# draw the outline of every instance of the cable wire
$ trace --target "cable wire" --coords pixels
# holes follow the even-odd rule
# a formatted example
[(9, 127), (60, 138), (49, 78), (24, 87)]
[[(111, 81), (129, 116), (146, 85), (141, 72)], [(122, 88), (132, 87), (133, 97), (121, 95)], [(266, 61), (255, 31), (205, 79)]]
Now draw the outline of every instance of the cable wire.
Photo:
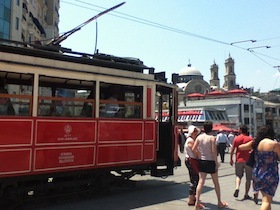
[[(248, 48), (241, 47), (233, 44), (208, 37), (199, 35), (197, 34), (182, 30), (158, 23), (148, 20), (130, 15), (116, 11), (111, 12), (113, 13), (107, 14), (109, 15), (124, 19), (149, 26), (154, 27), (173, 32), (188, 36), (189, 36), (205, 40), (215, 42), (221, 44), (230, 46), (241, 49), (242, 50), (248, 51)], [(106, 8), (99, 6), (80, 0), (75, 0), (75, 1), (85, 5), (87, 5), (87, 7), (83, 6), (78, 4), (70, 3), (64, 0), (61, 0), (61, 2), (82, 8), (86, 9), (100, 12), (100, 10), (94, 9), (92, 7), (98, 8), (101, 9), (106, 9)], [(250, 50), (249, 52), (255, 56), (257, 58), (271, 67), (272, 65), (259, 56), (257, 55), (259, 55), (270, 58), (280, 61), (280, 59), (275, 58)], [(260, 42), (269, 40), (278, 39), (280, 38), (280, 37), (273, 37), (271, 38), (256, 40), (256, 42)], [(274, 46), (270, 46), (270, 48), (275, 47), (279, 47), (280, 45), (276, 45)], [(89, 6), (91, 6), (91, 8), (88, 7)]]

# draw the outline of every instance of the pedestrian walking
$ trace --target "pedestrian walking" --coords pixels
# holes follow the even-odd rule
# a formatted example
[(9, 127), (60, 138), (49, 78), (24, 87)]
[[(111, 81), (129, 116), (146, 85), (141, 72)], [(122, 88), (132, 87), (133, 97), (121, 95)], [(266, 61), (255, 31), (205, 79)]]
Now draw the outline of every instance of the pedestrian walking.
[(200, 201), (200, 197), (206, 178), (207, 174), (211, 175), (217, 197), (218, 203), (218, 207), (225, 207), (229, 205), (227, 203), (222, 201), (221, 199), (221, 195), (219, 182), (218, 177), (218, 170), (219, 164), (217, 160), (216, 139), (214, 136), (209, 134), (212, 130), (213, 125), (211, 121), (206, 121), (204, 124), (204, 132), (206, 133), (201, 134), (197, 137), (193, 147), (194, 154), (200, 154), (199, 173), (199, 182), (197, 187), (195, 209), (201, 209)]
[(228, 144), (228, 146), (230, 145), (227, 135), (222, 131), (224, 130), (220, 129), (218, 134), (216, 138), (216, 139), (218, 154), (220, 154), (221, 162), (224, 163), (225, 154), (225, 150)]
[(228, 139), (231, 147), (232, 143), (233, 145), (233, 141), (235, 137), (236, 136), (232, 133), (234, 132), (230, 132), (228, 135)]
[(230, 164), (232, 167), (234, 163), (233, 159), (234, 153), (235, 155), (235, 176), (236, 174), (235, 186), (234, 197), (238, 197), (239, 193), (240, 184), (245, 171), (246, 178), (245, 187), (245, 192), (244, 199), (251, 199), (251, 198), (248, 194), (250, 189), (252, 177), (252, 168), (246, 164), (250, 156), (250, 151), (248, 150), (241, 150), (237, 147), (248, 142), (252, 141), (252, 137), (247, 135), (248, 131), (248, 127), (245, 125), (241, 125), (239, 129), (240, 135), (234, 138), (232, 147), (230, 155)]
[(261, 210), (271, 210), (271, 206), (272, 200), (275, 194), (279, 181), (279, 173), (278, 162), (280, 159), (280, 142), (274, 141), (275, 135), (274, 128), (273, 130), (272, 126), (267, 125), (262, 127), (258, 132), (255, 140), (239, 146), (239, 149), (253, 149), (254, 153), (255, 163), (253, 167), (253, 187), (255, 192), (260, 191), (262, 195), (262, 199)]

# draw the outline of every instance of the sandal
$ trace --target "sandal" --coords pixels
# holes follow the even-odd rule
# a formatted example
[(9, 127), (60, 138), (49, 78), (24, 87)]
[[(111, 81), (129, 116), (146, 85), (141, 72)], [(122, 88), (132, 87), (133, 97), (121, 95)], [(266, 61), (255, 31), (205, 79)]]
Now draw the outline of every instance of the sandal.
[(238, 197), (239, 193), (239, 189), (236, 189), (234, 193), (234, 197)]
[(190, 201), (188, 202), (188, 206), (194, 206), (195, 204), (195, 200), (194, 202)]
[(190, 206), (194, 206), (196, 201), (195, 195), (194, 197), (193, 195), (189, 197), (188, 205)]
[(224, 208), (228, 206), (228, 203), (226, 202), (220, 202), (222, 203), (218, 205), (218, 208)]
[(195, 206), (195, 210), (204, 209), (205, 206), (204, 205), (200, 203), (200, 204), (197, 205), (199, 206)]

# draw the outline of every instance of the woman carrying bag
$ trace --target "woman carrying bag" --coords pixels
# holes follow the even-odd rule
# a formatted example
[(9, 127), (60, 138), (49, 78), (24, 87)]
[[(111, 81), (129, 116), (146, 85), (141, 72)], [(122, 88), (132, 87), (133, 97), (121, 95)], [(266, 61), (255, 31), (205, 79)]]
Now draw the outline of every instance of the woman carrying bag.
[[(195, 199), (197, 185), (199, 180), (199, 176), (198, 165), (199, 162), (192, 150), (192, 148), (196, 139), (200, 132), (200, 129), (193, 125), (190, 125), (188, 128), (188, 133), (186, 141), (184, 147), (185, 153), (186, 155), (185, 160), (185, 164), (188, 169), (189, 173), (190, 180), (189, 193), (188, 204), (189, 206), (193, 206), (195, 205), (196, 197)], [(201, 207), (203, 207), (202, 205), (201, 203)]]

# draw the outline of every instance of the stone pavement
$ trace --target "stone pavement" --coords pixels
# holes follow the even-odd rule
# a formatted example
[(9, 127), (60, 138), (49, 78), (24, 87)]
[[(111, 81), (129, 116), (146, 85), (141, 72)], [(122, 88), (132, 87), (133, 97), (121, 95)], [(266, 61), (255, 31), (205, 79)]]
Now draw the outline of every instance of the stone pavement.
[[(253, 200), (243, 200), (245, 189), (245, 177), (243, 177), (241, 182), (239, 196), (237, 199), (233, 195), (235, 188), (235, 179), (234, 166), (232, 167), (229, 163), (229, 153), (226, 162), (221, 164), (219, 171), (219, 181), (221, 189), (221, 194), (222, 200), (227, 202), (229, 205), (227, 209), (245, 210), (250, 209), (260, 209), (261, 199), (261, 192), (259, 195), (259, 201), (257, 206)], [(205, 184), (204, 192), (201, 196), (201, 199), (207, 208), (205, 209), (217, 209), (216, 205), (217, 201), (215, 192), (213, 184), (209, 174), (208, 179)], [(272, 209), (280, 210), (280, 188), (278, 188), (272, 205)], [(249, 192), (249, 196), (253, 197), (252, 186)], [(193, 209), (192, 207), (187, 209)]]
[[(183, 161), (185, 155), (181, 154), (182, 166), (175, 169), (174, 176), (170, 176), (164, 179), (147, 176), (140, 176), (138, 175), (132, 178), (132, 185), (128, 185), (127, 188), (117, 188), (110, 193), (106, 195), (95, 197), (90, 196), (82, 199), (61, 200), (54, 202), (48, 203), (44, 206), (32, 208), (25, 206), (24, 210), (90, 210), (129, 210), (133, 209), (142, 210), (191, 210), (195, 207), (187, 205), (187, 200), (189, 184), (189, 178), (188, 171)], [(235, 178), (234, 167), (230, 166), (229, 161), (229, 154), (226, 154), (225, 163), (221, 163), (219, 170), (219, 181), (221, 189), (222, 200), (228, 202), (229, 206), (222, 209), (237, 210), (260, 209), (260, 204), (256, 205), (253, 200), (242, 200), (244, 196), (244, 177), (242, 180), (238, 199), (233, 196), (235, 188)], [(201, 197), (202, 202), (204, 203), (207, 209), (215, 210), (218, 209), (216, 196), (213, 184), (210, 175), (208, 175)], [(280, 210), (280, 185), (273, 200), (272, 207), (273, 210)], [(250, 195), (252, 196), (252, 191), (250, 191)], [(260, 196), (260, 203), (261, 201), (261, 194)]]
[[(227, 202), (230, 205), (226, 208), (222, 208), (224, 209), (237, 210), (260, 209), (261, 199), (261, 194), (259, 194), (259, 203), (255, 204), (253, 200), (243, 200), (245, 188), (245, 177), (242, 179), (240, 188), (239, 197), (235, 198), (233, 195), (235, 188), (235, 178), (234, 167), (229, 164), (229, 159), (230, 155), (226, 153), (225, 163), (221, 163), (219, 170), (219, 181), (221, 189), (222, 200)], [(181, 209), (194, 209), (194, 207), (187, 205), (187, 199), (186, 197), (188, 193), (189, 180), (188, 171), (183, 163), (182, 166), (175, 170), (175, 177), (168, 177), (169, 181), (173, 181), (184, 185), (180, 187), (175, 185), (169, 187), (168, 191), (169, 191), (170, 198), (176, 190), (177, 195), (173, 197), (178, 199), (171, 200), (173, 199), (168, 200), (165, 202), (147, 206), (135, 209), (147, 210), (160, 209), (158, 210)], [(201, 197), (202, 203), (204, 203), (206, 209), (222, 209), (217, 207), (217, 200), (212, 180), (210, 175), (207, 175), (207, 179), (205, 183)], [(280, 210), (280, 186), (279, 186), (273, 200), (272, 207), (273, 210)], [(249, 195), (253, 197), (252, 189), (250, 189)], [(163, 196), (167, 196), (168, 194), (160, 192)], [(180, 154), (182, 161), (184, 157)]]

